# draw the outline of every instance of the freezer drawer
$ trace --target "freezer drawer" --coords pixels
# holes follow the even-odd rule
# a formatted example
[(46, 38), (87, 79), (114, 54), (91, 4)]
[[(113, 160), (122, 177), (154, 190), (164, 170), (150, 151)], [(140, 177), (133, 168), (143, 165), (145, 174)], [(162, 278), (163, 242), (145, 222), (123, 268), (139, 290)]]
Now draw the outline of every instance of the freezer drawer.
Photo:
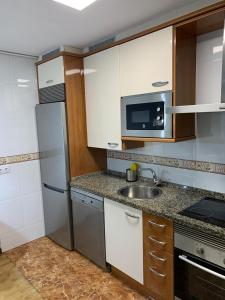
[(71, 191), (72, 201), (73, 220), (74, 240), (74, 248), (79, 252), (91, 260), (104, 269), (107, 269), (105, 255), (105, 244), (104, 221), (103, 198), (94, 195), (75, 191)]
[(46, 235), (51, 239), (63, 247), (69, 250), (73, 250), (72, 220), (71, 209), (71, 203), (70, 196), (68, 191), (64, 191), (54, 187), (48, 186), (47, 184), (43, 184), (42, 188), (43, 194), (44, 217), (45, 223), (45, 227)]

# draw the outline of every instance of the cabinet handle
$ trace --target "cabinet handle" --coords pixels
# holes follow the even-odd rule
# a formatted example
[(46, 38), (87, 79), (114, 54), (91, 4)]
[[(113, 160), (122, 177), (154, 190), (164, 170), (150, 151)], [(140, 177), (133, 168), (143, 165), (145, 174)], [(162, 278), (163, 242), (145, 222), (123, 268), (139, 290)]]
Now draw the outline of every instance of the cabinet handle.
[(222, 106), (218, 108), (221, 110), (225, 110), (225, 106)]
[(150, 220), (147, 222), (154, 226), (161, 228), (163, 228), (163, 230), (166, 226), (167, 225), (155, 223), (154, 221)]
[(53, 83), (53, 80), (47, 80), (46, 83), (49, 84), (49, 83)]
[(152, 251), (149, 252), (147, 253), (155, 259), (162, 262), (166, 262), (168, 260), (165, 258), (159, 257), (154, 253), (156, 252), (150, 252)]
[(139, 219), (141, 217), (128, 213), (129, 212), (125, 212), (126, 216), (137, 219)]
[(163, 274), (158, 272), (154, 269), (151, 267), (149, 267), (149, 271), (150, 271), (156, 275), (162, 278), (165, 278), (166, 276), (166, 274)]
[(161, 87), (166, 85), (170, 82), (168, 81), (160, 81), (156, 82), (153, 82), (152, 85), (154, 87)]
[(161, 245), (164, 246), (168, 243), (161, 241), (160, 241), (156, 239), (151, 236), (148, 236), (148, 238), (152, 241)]
[(108, 142), (108, 145), (111, 147), (116, 147), (120, 145), (118, 143), (114, 143)]

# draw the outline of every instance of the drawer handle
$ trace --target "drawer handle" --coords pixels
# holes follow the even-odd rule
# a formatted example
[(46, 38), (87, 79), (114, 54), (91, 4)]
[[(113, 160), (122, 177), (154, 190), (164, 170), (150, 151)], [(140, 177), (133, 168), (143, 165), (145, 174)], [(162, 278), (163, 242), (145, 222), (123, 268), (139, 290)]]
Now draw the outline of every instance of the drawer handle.
[(168, 81), (160, 81), (156, 82), (153, 82), (152, 85), (154, 87), (161, 87), (166, 85), (170, 82)]
[(218, 108), (221, 110), (225, 110), (225, 106), (222, 106)]
[(108, 142), (108, 145), (111, 147), (116, 147), (120, 145), (118, 143), (114, 143)]
[(166, 258), (157, 256), (155, 253), (156, 252), (150, 252), (152, 251), (148, 252), (149, 255), (155, 259), (161, 262), (165, 262), (168, 260)]
[(166, 226), (167, 225), (155, 223), (154, 221), (150, 220), (147, 222), (152, 225), (157, 227), (162, 228), (164, 229)]
[(140, 217), (136, 215), (131, 214), (127, 212), (125, 212), (125, 215), (132, 218), (139, 219)]
[(53, 83), (53, 80), (47, 80), (46, 83), (49, 84), (49, 83)]
[(163, 274), (158, 272), (154, 269), (150, 267), (149, 266), (149, 271), (150, 271), (156, 275), (162, 278), (165, 278), (166, 276), (166, 274)]
[(164, 246), (168, 243), (161, 241), (160, 241), (156, 239), (151, 236), (147, 237), (152, 241), (161, 245)]

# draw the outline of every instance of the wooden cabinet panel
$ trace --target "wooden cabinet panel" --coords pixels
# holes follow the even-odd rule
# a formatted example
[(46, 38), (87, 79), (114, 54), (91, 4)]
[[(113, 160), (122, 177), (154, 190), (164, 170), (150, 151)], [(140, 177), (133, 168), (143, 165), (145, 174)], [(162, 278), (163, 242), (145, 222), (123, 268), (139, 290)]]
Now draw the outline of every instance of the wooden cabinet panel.
[(153, 215), (143, 214), (143, 222), (144, 256), (144, 286), (148, 289), (150, 294), (153, 298), (161, 300), (173, 300), (173, 252), (174, 248), (173, 237), (173, 226), (172, 222), (164, 218)]
[[(173, 47), (172, 38), (172, 26), (164, 29), (157, 31), (129, 42), (125, 43), (120, 46), (120, 73), (121, 95), (122, 96), (134, 95), (169, 90), (172, 90), (172, 51)], [(169, 82), (164, 85), (158, 84), (160, 82)]]
[(43, 88), (55, 85), (62, 83), (64, 83), (64, 67), (63, 56), (60, 56), (56, 58), (42, 64), (38, 65), (38, 78), (39, 88)]
[(135, 280), (143, 285), (143, 236), (142, 211), (116, 202), (108, 199), (104, 199), (105, 225), (106, 251), (106, 261), (116, 268)]
[(154, 235), (169, 236), (170, 239), (173, 234), (173, 228), (171, 225), (171, 221), (170, 221), (166, 219), (162, 219), (161, 217), (154, 215), (150, 215), (145, 218), (146, 233), (147, 231), (150, 235)]

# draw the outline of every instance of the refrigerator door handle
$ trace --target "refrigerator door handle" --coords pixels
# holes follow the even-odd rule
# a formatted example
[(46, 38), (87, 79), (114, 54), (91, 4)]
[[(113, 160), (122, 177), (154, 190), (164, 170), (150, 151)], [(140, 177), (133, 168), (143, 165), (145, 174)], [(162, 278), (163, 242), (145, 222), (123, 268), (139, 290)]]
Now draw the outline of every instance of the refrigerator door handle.
[(44, 187), (50, 190), (52, 190), (60, 193), (64, 193), (65, 191), (62, 189), (54, 187), (44, 183)]

